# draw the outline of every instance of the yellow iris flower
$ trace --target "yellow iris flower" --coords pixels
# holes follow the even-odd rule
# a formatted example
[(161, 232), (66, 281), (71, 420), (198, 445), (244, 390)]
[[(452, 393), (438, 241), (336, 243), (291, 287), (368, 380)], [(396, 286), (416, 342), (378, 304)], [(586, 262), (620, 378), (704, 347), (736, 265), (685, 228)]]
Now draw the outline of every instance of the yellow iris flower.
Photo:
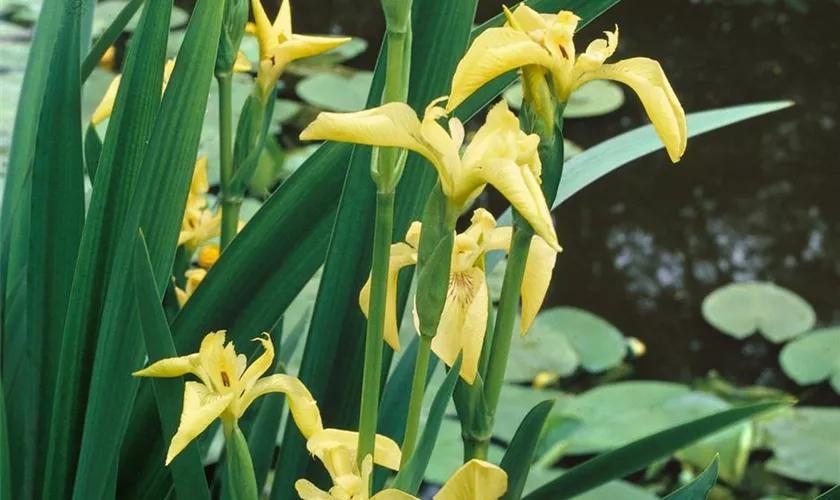
[[(335, 445), (326, 449), (318, 456), (330, 474), (334, 485), (328, 492), (321, 490), (309, 481), (302, 479), (296, 482), (295, 487), (302, 500), (418, 500), (417, 497), (396, 489), (385, 489), (370, 497), (368, 493), (369, 479), (373, 466), (370, 454), (363, 461), (361, 470), (357, 467), (350, 451), (345, 446)], [(502, 469), (490, 463), (474, 459), (459, 468), (434, 497), (434, 500), (494, 500), (500, 498), (507, 491), (507, 475)]]
[[(455, 238), (451, 263), (449, 289), (437, 333), (432, 341), (432, 350), (449, 366), (454, 365), (459, 353), (464, 352), (460, 375), (467, 383), (472, 384), (476, 376), (487, 324), (489, 297), (485, 276), (484, 259), (486, 252), (497, 250), (508, 251), (513, 233), (512, 227), (496, 227), (496, 221), (490, 213), (483, 209), (477, 209), (474, 213), (471, 226)], [(548, 289), (556, 258), (556, 251), (539, 236), (533, 236), (521, 289), (522, 303), (521, 335), (526, 334), (541, 306)], [(393, 349), (400, 350), (396, 310), (396, 290), (399, 271), (404, 267), (417, 264), (417, 250), (421, 229), (420, 222), (414, 222), (406, 235), (406, 242), (392, 244), (387, 291), (384, 339)], [(360, 292), (360, 305), (364, 314), (369, 314), (370, 277)]]
[(332, 49), (351, 40), (346, 37), (322, 37), (293, 34), (292, 27), (291, 8), (289, 0), (282, 0), (278, 14), (273, 23), (269, 19), (262, 5), (260, 0), (251, 0), (254, 19), (254, 29), (258, 38), (260, 51), (260, 59), (257, 80), (264, 98), (270, 94), (285, 67), (294, 60), (313, 56)]
[(220, 235), (221, 229), (221, 213), (214, 214), (208, 206), (205, 195), (209, 190), (209, 182), (207, 174), (208, 161), (206, 156), (202, 156), (196, 162), (194, 171), (178, 241), (178, 246), (185, 245), (188, 255), (192, 255), (197, 248), (209, 240)]
[(503, 101), (493, 107), (488, 114), (486, 122), (478, 131), (461, 156), (460, 149), (464, 141), (464, 127), (457, 118), (449, 119), (449, 133), (436, 121), (446, 115), (444, 109), (436, 105), (445, 98), (439, 98), (428, 105), (422, 123), (409, 105), (396, 102), (356, 113), (323, 113), (300, 134), (302, 140), (329, 140), (374, 146), (403, 148), (422, 154), (437, 170), (443, 191), (453, 205), (460, 211), (465, 210), (488, 183), (496, 188), (552, 248), (560, 249), (551, 219), (551, 215), (540, 187), (541, 164), (537, 149), (539, 142), (538, 135), (522, 133), (517, 118)]
[(198, 353), (180, 357), (163, 359), (132, 375), (143, 377), (176, 377), (188, 374), (195, 375), (201, 382), (189, 381), (185, 382), (184, 401), (179, 426), (170, 444), (166, 459), (167, 465), (194, 439), (219, 417), (227, 427), (233, 425), (256, 398), (269, 393), (276, 392), (285, 393), (292, 417), (304, 436), (308, 438), (323, 429), (320, 413), (311, 394), (299, 379), (290, 375), (276, 374), (260, 378), (271, 366), (274, 356), (274, 348), (268, 333), (254, 340), (260, 342), (265, 349), (264, 353), (248, 367), (245, 354), (237, 354), (232, 342), (225, 343), (225, 331), (209, 333), (203, 340)]
[(179, 306), (183, 308), (186, 303), (206, 276), (208, 272), (204, 269), (198, 268), (186, 270), (185, 274), (186, 281), (184, 290), (176, 286), (174, 288), (177, 301)]
[(447, 110), (451, 111), (482, 86), (499, 75), (518, 68), (538, 66), (550, 71), (557, 100), (564, 102), (577, 87), (592, 80), (604, 79), (617, 81), (627, 85), (637, 93), (653, 125), (663, 142), (672, 161), (677, 162), (684, 153), (687, 141), (686, 118), (681, 105), (659, 63), (649, 58), (633, 58), (606, 65), (605, 60), (614, 54), (618, 44), (618, 28), (613, 32), (605, 32), (606, 38), (593, 41), (582, 54), (576, 54), (573, 37), (581, 18), (568, 11), (561, 11), (555, 15), (541, 14), (521, 3), (512, 14), (506, 10), (509, 22), (505, 27), (488, 29), (476, 38), (456, 69)]

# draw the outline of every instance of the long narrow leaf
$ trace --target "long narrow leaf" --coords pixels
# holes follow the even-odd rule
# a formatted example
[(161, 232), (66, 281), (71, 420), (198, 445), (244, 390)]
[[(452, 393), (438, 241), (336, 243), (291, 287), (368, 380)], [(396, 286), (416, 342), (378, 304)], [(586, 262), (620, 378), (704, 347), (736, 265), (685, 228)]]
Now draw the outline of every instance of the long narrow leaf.
[(119, 242), (108, 286), (91, 380), (82, 445), (74, 493), (77, 498), (101, 498), (113, 477), (102, 473), (101, 463), (116, 464), (129, 419), (138, 382), (130, 373), (142, 364), (142, 349), (138, 321), (132, 295), (126, 286), (130, 277), (134, 252), (135, 230), (142, 228), (146, 237), (156, 282), (162, 294), (174, 260), (178, 236), (198, 147), (200, 130), (208, 97), (215, 61), (218, 36), (221, 26), (223, 2), (199, 2), (194, 11), (175, 67), (160, 106)]
[(509, 445), (499, 466), (507, 473), (508, 481), (508, 487), (503, 500), (518, 500), (521, 496), (524, 489), (533, 459), (535, 450), (541, 434), (542, 429), (554, 403), (553, 399), (539, 403), (533, 407), (522, 421)]
[[(159, 287), (155, 281), (149, 254), (142, 233), (138, 233), (135, 252), (134, 285), (138, 314), (150, 364), (161, 359), (177, 357), (177, 355), (159, 293)], [(198, 443), (194, 440), (170, 464), (175, 490), (179, 498), (187, 498), (201, 500), (210, 500), (210, 494), (205, 477)], [(168, 442), (175, 435), (179, 424), (185, 385), (182, 377), (167, 379), (154, 379), (153, 384), (163, 431)]]
[(642, 469), (652, 462), (675, 452), (702, 438), (739, 422), (790, 404), (788, 401), (761, 403), (728, 409), (666, 430), (636, 441), (620, 448), (604, 454), (573, 468), (558, 478), (543, 486), (526, 496), (525, 500), (560, 500), (574, 497), (609, 481), (620, 478)]
[(7, 426), (5, 397), (2, 391), (0, 391), (0, 498), (12, 498), (12, 484), (11, 469), (9, 449), (9, 430)]
[[(29, 245), (27, 269), (28, 326), (26, 335), (30, 344), (28, 366), (37, 391), (37, 404), (30, 423), (35, 425), (34, 443), (36, 454), (34, 466), (36, 477), (42, 476), (48, 452), (50, 422), (59, 374), (57, 362), (70, 294), (74, 269), (84, 222), (84, 194), (83, 187), (84, 165), (82, 148), (81, 109), (81, 85), (79, 73), (79, 57), (81, 12), (67, 4), (65, 8), (59, 42), (55, 44), (38, 128), (32, 174)], [(41, 495), (43, 481), (35, 480), (33, 487), (35, 498)]]
[(840, 485), (837, 485), (813, 500), (836, 500), (840, 499)]
[(427, 417), (425, 426), (419, 439), (417, 447), (412, 455), (401, 469), (395, 478), (392, 487), (406, 492), (410, 494), (416, 494), (421, 484), (432, 455), (446, 410), (459, 377), (462, 356), (460, 355), (447, 374), (443, 382), (435, 395)]
[[(86, 81), (90, 75), (97, 66), (109, 47), (111, 47), (140, 8), (145, 0), (130, 0), (116, 16), (108, 27), (104, 30), (83, 60), (81, 73), (82, 81)], [(133, 40), (139, 40), (136, 35)]]
[(719, 465), (719, 457), (717, 455), (712, 462), (700, 475), (696, 477), (689, 483), (663, 498), (663, 500), (705, 500), (717, 481)]
[(63, 498), (71, 487), (81, 444), (82, 428), (102, 312), (121, 232), (124, 228), (130, 203), (159, 106), (166, 46), (173, 0), (149, 0), (134, 36), (134, 42), (129, 48), (113, 112), (98, 161), (88, 213), (83, 232), (61, 347), (61, 353), (54, 360), (62, 374), (62, 391), (57, 392), (54, 404), (55, 422), (50, 431), (51, 446), (46, 477), (47, 490), (52, 498)]

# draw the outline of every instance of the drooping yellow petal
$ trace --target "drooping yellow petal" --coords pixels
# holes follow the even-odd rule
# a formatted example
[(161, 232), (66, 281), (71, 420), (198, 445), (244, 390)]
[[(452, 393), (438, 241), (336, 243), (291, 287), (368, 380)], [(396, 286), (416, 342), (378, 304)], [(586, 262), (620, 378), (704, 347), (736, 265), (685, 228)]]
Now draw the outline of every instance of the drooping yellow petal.
[(242, 390), (246, 391), (251, 388), (264, 373), (271, 367), (274, 357), (274, 347), (269, 334), (265, 331), (261, 337), (254, 338), (253, 340), (262, 344), (264, 351), (242, 374), (239, 379), (239, 383), (241, 384)]
[(484, 163), (484, 167), (479, 173), (484, 180), (496, 188), (529, 223), (537, 234), (541, 236), (549, 245), (557, 251), (561, 250), (554, 229), (550, 213), (539, 183), (532, 170), (520, 166), (513, 162), (505, 160), (492, 160)]
[(329, 493), (322, 490), (307, 480), (303, 479), (300, 479), (295, 482), (295, 488), (301, 500), (333, 500), (333, 497)]
[(412, 495), (397, 489), (386, 489), (372, 496), (370, 500), (418, 500), (418, 498)]
[(577, 86), (592, 80), (603, 79), (618, 81), (631, 87), (639, 97), (654, 127), (664, 144), (671, 160), (675, 162), (679, 161), (685, 150), (687, 142), (687, 130), (685, 113), (658, 61), (646, 58), (632, 58), (612, 64), (607, 64), (596, 70), (583, 74), (576, 82)]
[(197, 382), (190, 381), (185, 383), (184, 402), (179, 427), (170, 444), (165, 463), (167, 465), (196, 437), (202, 432), (217, 418), (221, 415), (233, 399), (234, 394), (230, 393), (223, 395), (214, 392), (204, 385)]
[(477, 459), (472, 459), (457, 470), (443, 486), (439, 492), (434, 496), (434, 500), (463, 500), (472, 499), (495, 500), (503, 496), (507, 489), (507, 476), (504, 470), (493, 464)]
[(186, 356), (162, 359), (154, 363), (143, 369), (136, 371), (131, 375), (142, 377), (175, 377), (184, 375), (190, 373), (195, 374), (199, 362), (199, 358), (197, 353)]
[[(359, 436), (358, 432), (335, 429), (325, 429), (308, 437), (307, 448), (309, 452), (323, 460), (326, 450), (339, 446), (343, 446), (354, 452), (357, 448)], [(375, 438), (374, 463), (395, 471), (399, 469), (401, 454), (399, 447), (394, 441), (385, 436), (377, 434)]]
[(541, 307), (549, 287), (555, 265), (557, 252), (553, 249), (539, 236), (534, 236), (531, 241), (528, 257), (521, 287), (522, 314), (521, 329), (521, 335), (526, 335), (529, 329)]
[[(402, 242), (391, 245), (391, 249), (386, 296), (386, 302), (384, 340), (396, 351), (400, 351), (399, 330), (397, 319), (397, 285), (400, 270), (404, 267), (417, 264), (417, 251), (407, 244)], [(370, 276), (359, 293), (359, 302), (362, 312), (368, 317), (370, 296), (371, 280)]]
[(296, 60), (314, 56), (333, 49), (350, 41), (350, 37), (324, 37), (293, 34), (290, 39), (278, 45), (275, 49), (274, 56), (277, 64), (283, 66)]
[(285, 394), (291, 414), (297, 426), (305, 438), (309, 439), (312, 435), (322, 430), (323, 426), (317, 404), (309, 391), (301, 381), (295, 377), (282, 374), (276, 374), (258, 380), (251, 388), (242, 395), (239, 404), (238, 412), (240, 416), (256, 398), (268, 393), (281, 393)]
[(254, 68), (251, 62), (243, 52), (238, 51), (232, 68), (234, 72), (245, 73), (249, 72)]
[(476, 266), (463, 272), (453, 273), (450, 277), (449, 289), (437, 332), (432, 341), (432, 350), (450, 368), (455, 362), (459, 354), (463, 351), (463, 358), (459, 375), (470, 385), (475, 380), (486, 329), (488, 310), (488, 294), (484, 272)]
[(442, 159), (423, 139), (420, 121), (412, 108), (404, 103), (393, 102), (372, 109), (351, 113), (332, 113), (322, 112), (300, 135), (301, 140), (328, 140), (384, 147), (394, 147), (412, 150), (424, 156), (440, 170), (443, 166)]
[(551, 68), (553, 64), (552, 56), (547, 50), (526, 34), (509, 28), (489, 28), (477, 37), (457, 66), (453, 79), (449, 100), (446, 107), (447, 111), (453, 110), (481, 87), (499, 75), (526, 65), (536, 65)]
[(95, 109), (90, 121), (94, 126), (99, 124), (109, 117), (112, 113), (121, 79), (121, 75), (117, 75), (111, 82), (102, 99)]

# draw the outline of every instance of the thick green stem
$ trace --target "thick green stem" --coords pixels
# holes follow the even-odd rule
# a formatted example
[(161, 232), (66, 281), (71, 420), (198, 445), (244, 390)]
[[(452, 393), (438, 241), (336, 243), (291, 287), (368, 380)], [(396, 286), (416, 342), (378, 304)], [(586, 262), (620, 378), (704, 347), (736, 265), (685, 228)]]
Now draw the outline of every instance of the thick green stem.
[(371, 287), (365, 349), (365, 358), (359, 426), (359, 441), (357, 458), (360, 466), (365, 456), (373, 454), (378, 416), (378, 412), (382, 370), (383, 338), (385, 319), (388, 276), (393, 227), (394, 191), (377, 192), (371, 276)]
[(237, 234), (239, 212), (242, 200), (240, 196), (234, 196), (231, 192), (231, 184), (234, 173), (233, 155), (232, 118), (232, 75), (229, 73), (217, 74), (217, 79), (219, 90), (219, 120), (220, 142), (220, 194), (222, 215), (221, 230), (221, 243), (220, 247), (222, 251), (226, 248)]
[(484, 439), (463, 435), (464, 451), (464, 458), (463, 462), (466, 463), (472, 459), (488, 460), (489, 442), (489, 438)]
[[(526, 224), (520, 224), (515, 227), (513, 235), (499, 303), (489, 360), (485, 385), (485, 401), (491, 429), (503, 383), (511, 345), (515, 320), (517, 315), (521, 287), (533, 232)], [(481, 439), (476, 446), (477, 454), (486, 453), (489, 445), (489, 439)]]
[(404, 465), (413, 453), (416, 443), (419, 430), (419, 424), (426, 384), (426, 380), (430, 358), (432, 337), (426, 336), (421, 336), (419, 340), (417, 359), (413, 379), (408, 412), (406, 428), (403, 442), (401, 462), (400, 466)]

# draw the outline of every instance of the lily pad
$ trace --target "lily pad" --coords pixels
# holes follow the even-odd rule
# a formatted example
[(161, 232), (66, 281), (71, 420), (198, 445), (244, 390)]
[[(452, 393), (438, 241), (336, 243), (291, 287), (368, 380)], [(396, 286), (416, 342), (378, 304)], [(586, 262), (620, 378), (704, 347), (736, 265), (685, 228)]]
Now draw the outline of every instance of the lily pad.
[(808, 385), (818, 383), (828, 379), (836, 392), (840, 395), (840, 327), (834, 327), (817, 330), (801, 337), (787, 344), (780, 353), (779, 361), (783, 371), (799, 385)]
[(601, 372), (620, 364), (627, 352), (625, 339), (621, 332), (607, 321), (587, 311), (572, 307), (560, 307), (544, 311), (538, 315), (528, 335), (513, 342), (506, 376), (508, 380), (529, 381), (541, 371), (553, 371), (565, 376), (572, 374), (580, 367), (591, 373)]
[(331, 73), (320, 73), (309, 77), (301, 81), (296, 88), (296, 92), (304, 101), (313, 106), (326, 110), (340, 112), (347, 112), (358, 111), (364, 108), (373, 78), (373, 72), (363, 71), (347, 76)]
[[(110, 26), (118, 15), (130, 1), (126, 0), (105, 0), (105, 1), (97, 3), (94, 14), (93, 25), (93, 35), (97, 36)], [(171, 29), (185, 25), (189, 19), (189, 14), (183, 9), (173, 5), (169, 24)], [(124, 28), (123, 32), (133, 32), (136, 28), (139, 22), (140, 14), (137, 12)]]
[(783, 476), (810, 483), (835, 484), (840, 483), (840, 447), (837, 440), (840, 435), (840, 408), (799, 407), (789, 414), (761, 424), (774, 455), (766, 464), (769, 470)]
[[(620, 108), (625, 100), (624, 94), (620, 86), (611, 82), (598, 80), (584, 84), (573, 92), (569, 98), (564, 111), (564, 118), (582, 118), (600, 116), (610, 113)], [(505, 91), (503, 95), (509, 106), (514, 109), (520, 109), (522, 105), (523, 93), (521, 84), (515, 84)]]
[(762, 282), (731, 283), (714, 291), (705, 298), (702, 305), (703, 316), (714, 327), (724, 333), (739, 339), (745, 338), (758, 331), (771, 342), (778, 343), (789, 340), (809, 330), (815, 325), (816, 317), (813, 308), (800, 296), (789, 290), (770, 283)]

